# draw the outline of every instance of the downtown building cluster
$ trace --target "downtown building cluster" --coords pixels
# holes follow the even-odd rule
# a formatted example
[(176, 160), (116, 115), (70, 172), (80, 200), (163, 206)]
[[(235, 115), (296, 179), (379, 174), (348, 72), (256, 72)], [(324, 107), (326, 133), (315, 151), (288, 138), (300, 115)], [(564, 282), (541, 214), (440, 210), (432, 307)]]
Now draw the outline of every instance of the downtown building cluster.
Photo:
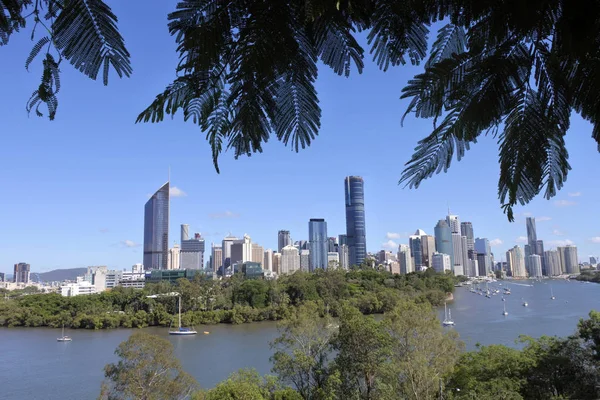
[(143, 264), (145, 271), (193, 270), (203, 270), (222, 276), (227, 276), (239, 272), (252, 276), (274, 277), (280, 274), (288, 274), (300, 270), (308, 271), (338, 267), (346, 269), (353, 265), (358, 265), (364, 262), (367, 256), (366, 241), (366, 227), (364, 201), (364, 179), (356, 176), (347, 176), (344, 181), (346, 221), (346, 233), (335, 236), (328, 235), (327, 224), (325, 218), (311, 218), (308, 222), (308, 239), (293, 241), (289, 230), (279, 230), (277, 251), (255, 244), (247, 233), (241, 238), (229, 235), (222, 239), (221, 243), (211, 243), (209, 257), (205, 262), (205, 241), (199, 232), (190, 237), (188, 224), (182, 224), (180, 242), (169, 248), (169, 216), (170, 212), (169, 181), (154, 193), (145, 205), (144, 218), (144, 246)]
[[(463, 275), (469, 277), (485, 277), (499, 271), (501, 275), (517, 278), (539, 278), (545, 276), (553, 276), (578, 274), (580, 270), (577, 254), (577, 247), (573, 245), (558, 247), (554, 250), (544, 250), (543, 240), (538, 240), (535, 219), (531, 217), (526, 218), (527, 242), (522, 249), (518, 244), (506, 252), (506, 261), (495, 262), (489, 239), (475, 237), (472, 222), (460, 222), (459, 217), (448, 213), (445, 219), (440, 219), (434, 228), (434, 236), (428, 235), (420, 229), (408, 238), (408, 244), (400, 244), (396, 254), (390, 251), (382, 250), (375, 257), (380, 266), (392, 272), (404, 274), (431, 268), (439, 272), (451, 271), (455, 275)], [(593, 264), (597, 264), (595, 259), (589, 259)]]

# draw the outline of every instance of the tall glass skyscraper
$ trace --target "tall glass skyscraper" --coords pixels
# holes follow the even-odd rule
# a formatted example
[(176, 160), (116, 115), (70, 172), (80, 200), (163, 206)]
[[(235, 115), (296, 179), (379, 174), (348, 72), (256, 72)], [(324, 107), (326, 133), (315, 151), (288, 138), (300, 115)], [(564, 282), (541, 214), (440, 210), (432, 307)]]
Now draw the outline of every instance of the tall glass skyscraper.
[(438, 253), (446, 254), (450, 256), (451, 264), (453, 267), (454, 263), (454, 255), (451, 229), (446, 220), (439, 220), (437, 225), (434, 227), (435, 243), (436, 249)]
[(143, 262), (145, 270), (158, 269), (168, 269), (168, 240), (169, 218), (169, 181), (159, 189), (154, 194), (145, 205), (144, 218), (144, 247)]
[(528, 242), (527, 242), (530, 247), (530, 251), (535, 255), (537, 238), (536, 227), (535, 218), (533, 217), (528, 217), (526, 218), (526, 222), (527, 234)]
[(345, 197), (347, 240), (349, 251), (349, 261), (351, 266), (362, 264), (366, 257), (366, 228), (364, 202), (364, 182), (362, 177), (354, 176), (349, 176), (345, 178)]
[(327, 229), (327, 225), (324, 219), (310, 219), (309, 224), (309, 243), (310, 247), (309, 262), (309, 267), (311, 272), (318, 268), (326, 269), (328, 262), (327, 246), (328, 242)]

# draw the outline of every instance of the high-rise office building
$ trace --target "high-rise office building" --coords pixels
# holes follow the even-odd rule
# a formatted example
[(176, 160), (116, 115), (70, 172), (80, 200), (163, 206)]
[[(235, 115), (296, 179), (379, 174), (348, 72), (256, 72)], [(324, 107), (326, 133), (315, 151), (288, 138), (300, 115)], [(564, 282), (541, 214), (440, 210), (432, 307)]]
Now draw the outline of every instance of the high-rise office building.
[(30, 282), (30, 264), (24, 263), (18, 263), (14, 265), (13, 282), (18, 283), (24, 283), (26, 284)]
[(432, 268), (437, 272), (443, 272), (452, 270), (450, 256), (447, 254), (436, 252), (432, 256)]
[(473, 251), (474, 249), (474, 236), (473, 227), (471, 222), (462, 222), (460, 226), (461, 226), (461, 235), (466, 237), (467, 243), (467, 251)]
[(278, 251), (280, 254), (283, 248), (283, 247), (294, 244), (293, 243), (291, 238), (290, 231), (286, 230), (279, 230), (278, 233)]
[(446, 221), (451, 230), (451, 233), (456, 233), (461, 234), (461, 226), (460, 222), (459, 217), (458, 215), (452, 215), (448, 214), (446, 218)]
[(223, 250), (221, 246), (216, 246), (212, 243), (211, 252), (211, 267), (214, 272), (217, 272), (221, 268), (223, 259)]
[(490, 273), (492, 269), (491, 250), (490, 241), (486, 238), (476, 238), (474, 246), (477, 255), (478, 265), (478, 276), (486, 276)]
[(347, 235), (343, 234), (339, 234), (341, 235), (338, 235), (338, 244), (339, 246), (344, 245), (348, 245), (348, 242)]
[(240, 240), (236, 237), (230, 235), (225, 237), (222, 241), (222, 258), (223, 256), (222, 264), (224, 268), (225, 269), (231, 266), (232, 265), (231, 254), (231, 248), (234, 243), (239, 241)]
[(280, 270), (279, 274), (290, 274), (300, 269), (300, 258), (299, 253), (297, 248), (291, 245), (287, 245), (282, 249), (281, 258)]
[(432, 262), (432, 257), (434, 252), (436, 252), (435, 241), (435, 237), (430, 235), (426, 235), (421, 236), (421, 241), (423, 257), (423, 265), (426, 267), (433, 267)]
[(265, 269), (264, 264), (264, 248), (261, 246), (257, 244), (252, 243), (251, 246), (251, 261), (256, 263), (260, 263), (263, 269)]
[(566, 256), (565, 252), (566, 248), (564, 247), (557, 247), (556, 251), (557, 250), (560, 262), (561, 270), (561, 274), (565, 274), (567, 273), (566, 266)]
[(328, 252), (337, 252), (337, 249), (338, 245), (335, 237), (329, 237), (327, 240), (327, 248)]
[(529, 256), (529, 261), (528, 263), (529, 269), (528, 271), (529, 277), (536, 278), (538, 278), (542, 276), (542, 267), (541, 258), (538, 254), (533, 254)]
[(181, 247), (181, 256), (180, 269), (203, 269), (204, 265), (205, 240), (201, 237), (200, 233), (195, 233), (193, 239), (182, 240)]
[(367, 254), (366, 245), (366, 227), (364, 201), (364, 182), (362, 177), (354, 176), (349, 176), (345, 178), (345, 197), (346, 219), (346, 232), (349, 251), (350, 265), (360, 265), (365, 259)]
[(179, 245), (178, 244), (174, 244), (172, 248), (169, 249), (168, 258), (168, 262), (167, 269), (169, 270), (173, 270), (180, 269), (181, 265), (181, 249)]
[(578, 261), (577, 252), (577, 247), (572, 245), (568, 245), (563, 247), (558, 247), (559, 253), (562, 252), (564, 260), (563, 268), (566, 274), (575, 274), (580, 272)]
[(281, 253), (274, 253), (273, 256), (273, 272), (279, 274), (280, 272), (281, 257), (282, 257)]
[(537, 238), (537, 236), (535, 218), (533, 217), (527, 217), (526, 219), (527, 237), (527, 244), (529, 245), (531, 253), (535, 254)]
[(437, 252), (444, 254), (450, 255), (451, 265), (454, 265), (453, 245), (451, 228), (449, 226), (446, 220), (439, 220), (437, 224), (434, 229), (435, 241), (435, 245)]
[(591, 265), (595, 265), (599, 262), (597, 262), (597, 257), (593, 256), (589, 256), (589, 262)]
[[(467, 276), (475, 276), (473, 271), (471, 269), (471, 259), (469, 259), (468, 254), (469, 253), (468, 246), (467, 237), (465, 236), (461, 236), (461, 246), (462, 258), (463, 274)], [(474, 251), (473, 249), (472, 252)]]
[(548, 276), (557, 276), (562, 274), (562, 270), (559, 252), (555, 250), (544, 251), (544, 262), (546, 266), (546, 269)]
[(345, 244), (339, 244), (338, 248), (340, 267), (343, 269), (348, 270), (349, 268), (349, 250), (347, 245)]
[(167, 182), (153, 194), (145, 205), (144, 214), (144, 246), (143, 263), (146, 270), (159, 269), (167, 269), (169, 245), (168, 237), (169, 223), (169, 190), (170, 184)]
[(411, 252), (412, 259), (412, 263), (416, 271), (421, 271), (423, 264), (423, 257), (421, 237), (426, 233), (419, 228), (414, 235), (409, 236), (409, 244)]
[(308, 272), (310, 269), (310, 250), (306, 249), (302, 249), (301, 251), (300, 249), (300, 269), (303, 271)]
[(1, 272), (0, 273), (0, 282), (5, 282), (5, 274)]
[(451, 259), (453, 262), (453, 272), (455, 276), (464, 275), (463, 258), (463, 251), (462, 238), (460, 233), (452, 233), (452, 244), (453, 252), (451, 255)]
[(400, 243), (398, 251), (398, 261), (400, 265), (400, 274), (407, 274), (415, 271), (412, 262), (412, 257), (410, 247), (409, 245), (401, 244)]
[(271, 249), (267, 249), (264, 253), (263, 269), (269, 271), (273, 272), (273, 252)]
[(545, 263), (544, 254), (544, 245), (543, 240), (536, 240), (535, 249), (535, 253), (533, 254), (539, 255), (541, 258), (542, 274), (545, 276), (549, 276)]
[(510, 249), (506, 253), (508, 268), (511, 273), (513, 277), (525, 278), (527, 275), (523, 251), (518, 245)]
[(181, 235), (180, 241), (182, 242), (189, 239), (189, 225), (187, 224), (181, 224), (180, 237)]
[(309, 224), (310, 262), (310, 270), (311, 272), (318, 268), (327, 269), (327, 225), (325, 219), (318, 219), (310, 219)]

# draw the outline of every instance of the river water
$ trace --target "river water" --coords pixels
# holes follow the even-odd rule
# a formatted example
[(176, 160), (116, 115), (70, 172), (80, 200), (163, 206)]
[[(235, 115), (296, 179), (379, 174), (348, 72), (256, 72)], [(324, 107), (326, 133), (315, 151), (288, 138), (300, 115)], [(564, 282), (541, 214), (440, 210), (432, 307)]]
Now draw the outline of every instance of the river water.
[[(73, 338), (73, 342), (63, 343), (56, 342), (60, 329), (30, 328), (0, 329), (0, 399), (9, 400), (31, 399), (58, 400), (94, 399), (98, 395), (105, 365), (116, 360), (114, 349), (134, 331), (126, 329), (93, 331), (87, 330), (71, 330), (65, 333)], [(502, 294), (489, 298), (471, 293), (465, 288), (457, 288), (454, 302), (449, 304), (456, 327), (446, 329), (455, 329), (471, 350), (477, 343), (514, 345), (519, 333), (533, 336), (550, 335), (565, 336), (574, 332), (578, 319), (586, 316), (591, 309), (600, 309), (600, 284), (558, 281), (537, 282), (527, 281), (511, 283), (505, 280), (502, 285), (511, 289), (512, 294), (505, 297), (508, 316), (503, 316)], [(241, 325), (213, 325), (195, 327), (201, 334), (190, 337), (169, 336), (166, 328), (146, 328), (145, 331), (162, 336), (172, 342), (185, 370), (194, 376), (204, 388), (211, 387), (239, 368), (254, 368), (261, 374), (270, 373), (270, 343), (277, 335), (276, 323), (270, 322)], [(551, 286), (556, 299), (551, 301)], [(524, 300), (528, 302), (528, 307), (521, 306)], [(439, 311), (442, 320), (444, 312), (442, 307)], [(208, 336), (202, 333), (209, 330)]]

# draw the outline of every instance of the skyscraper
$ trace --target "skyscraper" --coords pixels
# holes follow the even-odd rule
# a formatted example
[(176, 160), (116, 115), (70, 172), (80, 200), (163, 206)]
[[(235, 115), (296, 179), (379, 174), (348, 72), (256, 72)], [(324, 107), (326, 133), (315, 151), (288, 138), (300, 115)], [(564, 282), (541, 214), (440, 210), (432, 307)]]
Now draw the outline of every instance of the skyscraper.
[(349, 268), (349, 253), (348, 246), (345, 244), (339, 244), (338, 248), (340, 267), (343, 269), (348, 270)]
[(180, 241), (182, 242), (189, 239), (189, 225), (187, 224), (181, 224), (181, 234), (180, 232), (181, 237)]
[(546, 267), (546, 271), (549, 276), (557, 276), (562, 274), (562, 269), (560, 259), (559, 252), (555, 250), (544, 251), (544, 262)]
[(169, 249), (168, 258), (168, 264), (167, 269), (171, 270), (180, 269), (181, 255), (181, 249), (179, 245), (178, 244), (174, 244), (172, 248)]
[(25, 284), (29, 283), (30, 279), (30, 264), (24, 263), (17, 263), (19, 264), (14, 264), (14, 267), (13, 282), (18, 283), (25, 283)]
[(159, 269), (167, 269), (169, 245), (168, 237), (169, 223), (169, 189), (170, 185), (168, 181), (159, 189), (154, 193), (145, 205), (144, 218), (144, 248), (143, 263), (146, 270)]
[(453, 252), (451, 255), (451, 259), (453, 262), (453, 271), (456, 276), (460, 275), (464, 275), (463, 256), (463, 249), (462, 238), (460, 233), (452, 233), (452, 244)]
[(231, 260), (231, 247), (235, 242), (239, 240), (237, 237), (229, 235), (222, 240), (222, 265), (224, 269), (230, 267), (232, 263)]
[(292, 241), (290, 233), (290, 231), (286, 230), (279, 230), (278, 233), (278, 251), (280, 254), (284, 246), (292, 245)]
[(282, 249), (281, 258), (280, 270), (279, 274), (290, 274), (300, 269), (300, 258), (299, 253), (297, 248), (291, 245), (287, 245)]
[(212, 244), (211, 253), (211, 261), (212, 263), (211, 267), (214, 272), (218, 272), (222, 265), (223, 255), (222, 247), (217, 245)]
[(264, 265), (264, 248), (258, 244), (252, 243), (251, 247), (252, 257), (251, 256), (251, 261), (256, 263), (260, 263), (263, 269), (266, 269)]
[(205, 240), (201, 237), (200, 233), (195, 233), (193, 239), (182, 240), (181, 245), (181, 256), (180, 269), (203, 269), (204, 265)]
[(339, 246), (344, 245), (348, 245), (347, 235), (343, 234), (339, 234), (341, 235), (338, 235), (338, 244)]
[(511, 273), (513, 277), (518, 277), (523, 278), (527, 276), (523, 251), (517, 244), (516, 246), (506, 252), (508, 268)]
[(309, 258), (310, 270), (311, 272), (318, 268), (327, 269), (327, 226), (325, 219), (310, 219), (309, 224), (309, 232), (310, 254)]
[(471, 261), (468, 256), (468, 244), (467, 237), (463, 235), (461, 237), (461, 243), (462, 261), (463, 275), (468, 276), (476, 276), (474, 271), (471, 268)]
[(454, 215), (448, 214), (446, 218), (446, 221), (451, 230), (451, 233), (456, 233), (460, 234), (461, 232), (461, 226), (460, 222), (459, 217), (458, 215)]
[(491, 251), (491, 247), (488, 238), (476, 238), (474, 243), (477, 260), (478, 260), (479, 274), (481, 276), (486, 276), (491, 272), (492, 268)]
[(564, 267), (567, 274), (575, 274), (580, 272), (578, 261), (577, 252), (577, 247), (572, 245), (568, 245), (564, 247), (564, 255), (565, 263)]
[(434, 229), (435, 240), (435, 244), (437, 252), (444, 254), (450, 255), (451, 265), (454, 265), (453, 256), (453, 252), (452, 233), (450, 228), (446, 220), (439, 220), (437, 224)]
[(280, 272), (281, 256), (281, 253), (274, 253), (273, 256), (273, 272), (277, 273), (278, 275)]
[(420, 271), (422, 267), (423, 263), (423, 257), (421, 237), (426, 233), (419, 229), (413, 235), (409, 236), (409, 243), (412, 259), (412, 264), (414, 267), (415, 271)]
[(528, 239), (527, 244), (529, 245), (531, 254), (535, 254), (536, 248), (537, 236), (535, 218), (533, 217), (526, 217), (527, 239)]
[(346, 230), (349, 252), (350, 266), (359, 265), (365, 260), (367, 252), (366, 247), (366, 227), (364, 203), (364, 182), (362, 177), (354, 176), (349, 176), (345, 178), (345, 197), (346, 219)]
[(541, 258), (538, 254), (534, 254), (529, 256), (529, 263), (528, 261), (529, 269), (529, 277), (538, 278), (542, 276), (542, 267)]
[(533, 254), (539, 255), (541, 258), (541, 262), (542, 274), (545, 276), (549, 276), (546, 265), (545, 266), (544, 251), (544, 245), (543, 240), (536, 240), (535, 253)]
[(273, 272), (273, 252), (271, 249), (267, 249), (264, 253), (264, 256), (263, 269), (269, 271)]
[(436, 252), (435, 241), (435, 237), (430, 235), (426, 235), (421, 236), (421, 243), (423, 255), (423, 265), (427, 267), (432, 267), (432, 257), (434, 252)]
[(410, 249), (409, 245), (401, 244), (400, 243), (398, 253), (398, 259), (400, 266), (400, 274), (406, 274), (414, 272), (414, 268), (412, 264), (412, 258)]
[(467, 251), (473, 251), (474, 249), (474, 236), (473, 227), (471, 222), (462, 222), (460, 226), (461, 226), (461, 234), (462, 236), (466, 236), (467, 244)]
[(310, 250), (306, 249), (301, 249), (299, 255), (300, 253), (300, 269), (303, 271), (308, 272), (310, 269)]
[(337, 247), (336, 238), (334, 237), (329, 237), (327, 242), (327, 246), (328, 252), (337, 252)]

